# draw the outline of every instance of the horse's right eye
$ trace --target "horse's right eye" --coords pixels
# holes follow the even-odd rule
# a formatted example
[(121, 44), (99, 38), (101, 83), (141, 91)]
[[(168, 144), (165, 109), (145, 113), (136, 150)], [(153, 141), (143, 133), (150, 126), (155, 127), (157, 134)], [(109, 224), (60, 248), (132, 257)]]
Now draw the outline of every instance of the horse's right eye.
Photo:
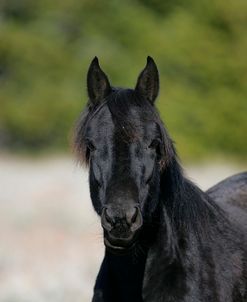
[(87, 140), (86, 141), (86, 156), (87, 160), (89, 160), (93, 151), (97, 150), (96, 149), (94, 145), (91, 141)]
[(92, 142), (92, 141), (87, 140), (86, 143), (87, 147), (90, 152), (95, 151), (96, 148)]
[(96, 149), (93, 143), (91, 142), (89, 142), (87, 146), (90, 151), (94, 151)]

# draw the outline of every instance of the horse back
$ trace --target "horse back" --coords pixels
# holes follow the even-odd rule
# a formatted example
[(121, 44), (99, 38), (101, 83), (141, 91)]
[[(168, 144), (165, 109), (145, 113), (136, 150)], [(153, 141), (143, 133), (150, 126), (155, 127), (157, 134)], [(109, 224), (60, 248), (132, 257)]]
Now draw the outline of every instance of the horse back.
[(210, 188), (206, 192), (210, 197), (212, 199), (222, 208), (228, 213), (230, 218), (234, 220), (235, 222), (243, 227), (247, 230), (247, 172), (243, 172), (229, 177)]

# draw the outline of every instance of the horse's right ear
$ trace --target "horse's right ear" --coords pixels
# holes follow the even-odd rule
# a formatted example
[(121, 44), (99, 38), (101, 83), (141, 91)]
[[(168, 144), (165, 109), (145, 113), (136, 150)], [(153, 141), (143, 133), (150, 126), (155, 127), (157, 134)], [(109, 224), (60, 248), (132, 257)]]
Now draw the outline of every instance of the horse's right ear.
[(90, 101), (94, 105), (101, 102), (111, 91), (111, 87), (108, 79), (106, 75), (101, 69), (99, 65), (99, 62), (97, 57), (95, 57), (92, 61), (89, 68), (87, 76), (87, 86), (88, 94)]

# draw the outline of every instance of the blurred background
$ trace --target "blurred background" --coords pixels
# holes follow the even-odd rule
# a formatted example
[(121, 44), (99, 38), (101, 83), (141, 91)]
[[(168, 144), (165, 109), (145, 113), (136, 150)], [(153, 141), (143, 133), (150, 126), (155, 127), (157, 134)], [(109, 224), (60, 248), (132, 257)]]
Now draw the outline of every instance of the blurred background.
[(25, 0), (0, 0), (0, 284), (0, 302), (90, 301), (94, 280), (103, 252), (99, 220), (91, 209), (86, 171), (76, 165), (70, 146), (74, 124), (87, 100), (86, 91), (86, 71), (93, 57), (97, 55), (103, 68), (114, 86), (134, 87), (139, 73), (145, 65), (147, 55), (151, 55), (157, 63), (160, 73), (161, 89), (157, 105), (184, 164), (188, 175), (204, 189), (225, 177), (246, 169), (247, 93), (247, 2), (243, 0), (225, 1), (169, 0), (95, 1), (77, 0), (43, 1)]

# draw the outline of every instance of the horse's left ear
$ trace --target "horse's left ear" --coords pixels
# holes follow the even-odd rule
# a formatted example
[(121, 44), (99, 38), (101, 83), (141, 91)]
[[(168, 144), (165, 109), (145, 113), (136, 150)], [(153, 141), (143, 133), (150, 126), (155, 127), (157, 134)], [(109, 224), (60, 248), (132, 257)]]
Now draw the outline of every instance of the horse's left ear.
[(147, 58), (147, 63), (144, 69), (140, 74), (138, 78), (135, 90), (145, 98), (152, 104), (154, 104), (154, 102), (158, 95), (159, 89), (159, 75), (157, 67), (153, 59), (149, 56)]

